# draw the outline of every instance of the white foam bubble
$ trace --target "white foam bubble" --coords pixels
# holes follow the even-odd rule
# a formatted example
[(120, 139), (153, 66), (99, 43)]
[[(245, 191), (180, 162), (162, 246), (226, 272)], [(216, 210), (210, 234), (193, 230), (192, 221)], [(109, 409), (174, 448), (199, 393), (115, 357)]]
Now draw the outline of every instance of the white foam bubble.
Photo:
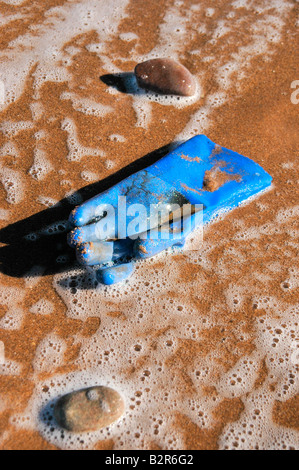
[(20, 6), (25, 3), (26, 0), (3, 0), (3, 2), (9, 5)]
[(31, 114), (32, 112), (32, 118), (34, 121), (38, 121), (42, 118), (44, 111), (44, 109), (42, 103), (38, 101), (35, 101), (30, 104)]
[(52, 165), (49, 159), (48, 158), (47, 153), (41, 148), (37, 147), (34, 152), (34, 162), (28, 172), (31, 177), (36, 180), (43, 180), (53, 169)]
[(111, 140), (113, 142), (125, 142), (126, 140), (124, 136), (119, 134), (112, 134), (109, 136), (109, 140)]
[(59, 202), (58, 200), (48, 196), (44, 196), (40, 195), (37, 199), (38, 202), (43, 205), (47, 207), (52, 207), (58, 204), (59, 204)]
[(21, 366), (18, 362), (11, 360), (6, 359), (4, 362), (5, 363), (0, 363), (0, 375), (9, 376), (16, 376), (20, 375), (21, 371)]
[(213, 8), (207, 8), (205, 13), (206, 17), (210, 18), (214, 16), (215, 12), (215, 9)]
[(90, 156), (97, 156), (102, 157), (106, 154), (102, 150), (94, 148), (86, 147), (81, 144), (78, 139), (76, 126), (73, 120), (69, 118), (65, 118), (62, 123), (62, 129), (66, 131), (68, 135), (67, 142), (69, 152), (66, 158), (70, 161), (80, 161), (83, 157)]
[(122, 41), (129, 42), (133, 41), (138, 39), (138, 37), (135, 33), (129, 32), (125, 33), (121, 33), (119, 36), (119, 37)]
[(15, 158), (18, 158), (20, 154), (16, 144), (14, 142), (10, 141), (7, 141), (1, 148), (0, 153), (3, 155), (7, 155), (11, 156)]
[[(271, 45), (280, 42), (282, 33), (288, 15), (293, 7), (291, 3), (287, 1), (280, 2), (279, 0), (270, 1), (266, 0), (257, 8), (256, 3), (248, 0), (236, 0), (231, 6), (237, 10), (240, 8), (253, 9), (259, 13), (252, 22), (251, 29), (251, 34), (246, 36), (246, 44), (239, 43), (232, 53), (224, 54), (218, 54), (216, 60), (204, 57), (203, 61), (209, 61), (213, 67), (219, 88), (220, 93), (230, 90), (232, 96), (232, 90), (240, 88), (242, 80), (245, 79), (252, 59), (260, 55), (266, 60), (272, 55), (273, 51)], [(214, 48), (226, 49), (226, 45), (234, 43), (234, 33), (244, 27), (244, 18), (234, 15), (230, 15), (228, 19), (208, 17), (206, 21), (215, 21), (212, 28), (210, 27), (204, 31), (207, 36), (207, 42)], [(185, 140), (199, 132), (203, 133), (207, 131), (211, 123), (211, 119), (201, 120), (201, 110), (194, 113), (186, 127), (177, 137), (178, 139)], [(207, 102), (203, 109), (209, 118), (217, 104), (208, 102), (209, 98), (207, 95)], [(219, 103), (219, 107), (227, 100), (223, 98)], [(273, 9), (275, 9), (275, 16), (273, 16)], [(226, 60), (229, 54), (230, 59)], [(200, 82), (199, 74), (197, 77)]]
[(41, 299), (37, 302), (30, 308), (30, 312), (36, 314), (47, 315), (51, 315), (49, 314), (53, 313), (54, 309), (53, 303), (46, 299)]
[(23, 319), (24, 313), (23, 315), (23, 310), (19, 307), (13, 307), (8, 310), (5, 315), (1, 318), (0, 323), (0, 328), (2, 328), (6, 330), (19, 330), (21, 327)]
[(22, 179), (21, 173), (19, 171), (9, 168), (0, 166), (0, 180), (6, 192), (6, 199), (8, 203), (13, 204), (19, 204), (23, 200), (24, 194), (24, 185)]
[(2, 131), (5, 136), (10, 137), (15, 136), (20, 132), (25, 130), (32, 129), (34, 126), (32, 122), (30, 121), (16, 121), (18, 122), (12, 121), (3, 121), (0, 126), (0, 130)]
[(115, 167), (115, 163), (111, 160), (109, 159), (105, 159), (104, 164), (105, 167), (107, 167), (105, 168), (109, 170), (114, 168)]
[(263, 387), (254, 393), (250, 394), (248, 398), (244, 397), (243, 400), (245, 406), (245, 410), (242, 414), (241, 418), (236, 422), (227, 425), (219, 440), (219, 446), (221, 450), (226, 449), (245, 450), (269, 450), (274, 449), (285, 450), (297, 447), (298, 439), (297, 432), (292, 429), (283, 428), (282, 426), (274, 426), (271, 418), (272, 408), (272, 404), (269, 398), (267, 388)]
[(87, 115), (92, 115), (102, 117), (113, 111), (113, 108), (110, 106), (102, 104), (88, 98), (79, 96), (74, 93), (68, 92), (63, 92), (60, 98), (63, 100), (71, 100), (74, 110), (78, 111)]
[[(191, 271), (187, 276), (171, 251), (160, 255), (156, 259), (136, 263), (136, 272), (129, 281), (110, 287), (98, 285), (93, 268), (54, 275), (54, 288), (67, 307), (66, 316), (86, 322), (91, 316), (100, 318), (100, 329), (89, 338), (79, 331), (72, 336), (73, 344), (81, 347), (72, 365), (78, 370), (67, 375), (61, 373), (60, 367), (65, 365), (66, 341), (53, 332), (42, 340), (37, 348), (34, 363), (35, 388), (27, 409), (21, 415), (12, 413), (11, 423), (18, 428), (38, 429), (47, 440), (62, 448), (91, 448), (100, 440), (113, 438), (116, 449), (146, 448), (153, 439), (161, 448), (182, 449), (184, 445), (180, 431), (173, 427), (173, 415), (179, 410), (202, 429), (211, 429), (214, 423), (213, 410), (225, 398), (241, 398), (245, 408), (237, 422), (227, 425), (219, 439), (220, 448), (279, 448), (296, 444), (296, 433), (273, 424), (272, 412), (275, 399), (283, 401), (294, 396), (298, 392), (297, 368), (298, 306), (292, 304), (292, 296), (298, 287), (298, 269), (286, 269), (277, 287), (287, 300), (283, 301), (269, 294), (270, 284), (280, 271), (280, 264), (270, 263), (240, 276), (228, 286), (221, 298), (211, 298), (210, 285), (220, 286), (222, 280), (239, 273), (238, 267), (248, 260), (248, 254), (243, 252), (243, 240), (249, 241), (257, 262), (259, 255), (254, 245), (265, 236), (284, 232), (287, 245), (277, 246), (276, 250), (283, 250), (284, 259), (291, 258), (298, 233), (286, 225), (298, 218), (298, 210), (290, 207), (281, 209), (274, 222), (249, 227), (245, 220), (239, 219), (234, 222), (238, 232), (228, 248), (226, 238), (219, 234), (217, 246), (209, 241), (209, 226), (202, 249), (182, 253)], [(97, 54), (104, 69), (111, 73), (122, 72), (106, 51), (113, 34), (125, 41), (140, 40), (134, 33), (119, 33), (118, 26), (125, 13), (127, 2), (114, 0), (110, 2), (85, 0), (67, 3), (46, 13), (46, 22), (31, 29), (25, 35), (10, 43), (10, 56), (5, 57), (0, 67), (5, 84), (7, 105), (21, 95), (31, 67), (39, 63), (33, 75), (35, 92), (34, 101), (30, 106), (33, 121), (3, 122), (1, 128), (5, 138), (11, 139), (23, 130), (32, 130), (44, 112), (39, 99), (39, 88), (47, 81), (66, 82), (71, 90), (71, 72), (68, 67), (81, 48), (63, 45), (77, 35), (96, 30), (99, 42), (87, 45), (87, 50)], [(289, 2), (264, 0), (258, 7), (250, 0), (237, 0), (232, 3), (234, 10), (221, 19), (212, 0), (203, 13), (197, 32), (207, 35), (207, 57), (197, 48), (191, 52), (201, 58), (203, 67), (196, 74), (197, 83), (202, 84), (206, 66), (213, 70), (219, 89), (206, 95), (204, 104), (190, 119), (178, 140), (184, 140), (207, 129), (212, 121), (211, 114), (226, 102), (236, 84), (240, 86), (252, 59), (261, 53), (265, 59), (271, 56), (271, 44), (279, 42), (286, 17), (292, 6)], [(108, 385), (120, 391), (126, 403), (126, 412), (120, 421), (98, 432), (74, 436), (57, 428), (50, 420), (52, 411), (49, 402), (66, 393), (89, 385)], [(145, 56), (139, 56), (133, 47), (130, 59), (139, 62), (153, 57), (170, 56), (180, 61), (183, 47), (189, 38), (193, 15), (201, 13), (202, 5), (195, 4), (189, 9), (181, 2), (175, 2), (167, 11), (158, 32), (158, 44)], [(173, 106), (178, 109), (195, 103), (202, 95), (200, 88), (194, 98), (164, 97), (139, 90), (131, 79), (132, 105), (136, 115), (136, 126), (148, 129), (152, 125), (155, 105)], [(74, 119), (66, 116), (61, 126), (67, 135), (68, 161), (79, 161), (86, 157), (99, 157), (108, 171), (115, 166), (114, 160), (106, 158), (100, 149), (82, 146)], [(1, 304), (7, 306), (7, 312), (1, 319), (2, 328), (20, 328), (24, 313), (15, 298), (22, 299), (24, 292), (3, 287), (0, 291)], [(61, 94), (61, 99), (70, 100), (76, 112), (101, 118), (114, 110), (92, 98), (70, 91)], [(42, 149), (45, 132), (35, 133), (37, 144), (32, 174), (45, 177), (52, 169), (46, 165), (50, 158)], [(22, 185), (9, 192), (20, 176), (3, 166), (1, 170), (9, 199), (15, 202), (21, 193)], [(258, 13), (252, 21), (252, 27), (245, 40), (238, 34), (238, 43), (234, 42), (236, 33), (244, 27), (238, 8), (247, 8)], [(30, 313), (37, 315), (51, 315), (55, 306), (43, 297), (30, 308)], [(68, 229), (67, 221), (62, 220), (28, 236), (33, 240), (41, 234), (63, 233)], [(39, 283), (46, 267), (34, 266), (24, 279), (26, 289), (31, 288)], [(72, 204), (81, 204), (81, 196), (72, 189), (73, 183), (65, 177), (60, 183), (67, 191), (66, 196)], [(8, 360), (0, 368), (0, 374), (20, 374), (20, 364)], [(2, 153), (18, 158), (20, 152), (12, 140), (1, 149)], [(264, 363), (267, 368), (266, 382), (255, 391), (253, 386)], [(92, 171), (80, 168), (83, 181), (91, 182), (98, 178)], [(57, 201), (41, 194), (37, 200), (48, 208)], [(260, 313), (248, 325), (245, 308), (251, 308)], [(234, 360), (231, 364), (222, 365), (223, 355), (231, 349)], [(196, 351), (184, 364), (180, 362), (184, 353), (194, 346)], [(244, 354), (241, 345), (254, 341), (253, 352)], [(223, 327), (223, 339), (213, 344), (213, 332), (217, 332)], [(110, 141), (121, 143), (126, 137), (111, 133)], [(203, 392), (206, 386), (216, 388), (217, 397)], [(192, 397), (186, 396), (185, 379), (192, 385)], [(221, 259), (214, 265), (215, 248), (220, 249)], [(106, 91), (118, 97), (118, 91), (108, 86)], [(203, 351), (207, 335), (209, 351), (204, 356)], [(269, 393), (269, 387), (275, 383), (275, 393)], [(62, 255), (56, 261), (63, 263), (67, 259)], [(227, 331), (227, 323), (232, 320), (231, 331)], [(234, 335), (233, 342), (229, 342), (229, 334)], [(233, 49), (230, 56), (226, 44)], [(217, 284), (210, 282), (216, 275)], [(44, 380), (45, 373), (52, 376)], [(273, 7), (278, 13), (273, 17)]]
[[(11, 53), (0, 65), (0, 71), (5, 87), (5, 106), (14, 101), (22, 94), (25, 81), (33, 66), (38, 64), (34, 72), (35, 84), (38, 88), (46, 81), (64, 82), (70, 79), (69, 71), (62, 65), (65, 56), (62, 52), (64, 44), (76, 36), (92, 30), (96, 31), (99, 37), (99, 42), (107, 43), (112, 35), (116, 33), (119, 21), (123, 18), (125, 9), (128, 1), (111, 0), (108, 5), (105, 0), (83, 0), (76, 2), (67, 2), (62, 6), (51, 8), (45, 12), (45, 21), (41, 25), (10, 42)], [(38, 35), (39, 40), (35, 41)]]
[(98, 180), (99, 179), (99, 175), (96, 173), (86, 170), (84, 170), (80, 175), (83, 180), (87, 182), (93, 182)]
[(5, 209), (0, 208), (0, 220), (7, 220), (10, 216), (10, 211)]
[(54, 368), (54, 369), (62, 365), (63, 365), (64, 353), (66, 350), (66, 345), (63, 339), (54, 334), (50, 334), (45, 337), (39, 344), (36, 350), (35, 358), (33, 362), (33, 366), (35, 371), (39, 373), (49, 370), (49, 367)]

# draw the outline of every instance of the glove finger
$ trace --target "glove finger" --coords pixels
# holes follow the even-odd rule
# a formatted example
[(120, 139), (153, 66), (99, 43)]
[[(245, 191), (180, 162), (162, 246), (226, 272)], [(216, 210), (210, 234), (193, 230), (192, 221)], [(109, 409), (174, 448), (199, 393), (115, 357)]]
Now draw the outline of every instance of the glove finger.
[(101, 220), (95, 223), (80, 227), (77, 227), (69, 233), (67, 238), (69, 246), (74, 248), (79, 244), (90, 242), (97, 242), (103, 240), (103, 241), (116, 238), (115, 227), (115, 218), (112, 214), (105, 217)]
[(83, 265), (88, 266), (92, 266), (111, 262), (119, 259), (124, 256), (132, 256), (132, 251), (133, 241), (128, 239), (112, 242), (93, 242), (81, 244), (76, 247), (76, 254), (78, 262)]
[(152, 257), (165, 250), (173, 246), (178, 246), (182, 247), (184, 245), (186, 237), (195, 229), (198, 222), (197, 214), (193, 214), (183, 219), (174, 221), (169, 225), (165, 224), (160, 227), (141, 235), (135, 242), (133, 248), (134, 256), (139, 259), (143, 259)]
[(78, 261), (81, 265), (90, 266), (111, 262), (113, 257), (113, 253), (114, 243), (112, 242), (92, 242), (88, 243), (84, 243), (76, 246), (76, 256)]
[(98, 281), (106, 285), (114, 284), (125, 280), (132, 275), (134, 269), (134, 265), (131, 261), (130, 263), (126, 263), (106, 268), (102, 268), (98, 270), (96, 274)]
[(71, 213), (69, 217), (69, 221), (73, 227), (80, 227), (86, 225), (90, 223), (95, 219), (102, 215), (105, 211), (111, 208), (117, 207), (119, 191), (117, 185), (108, 190), (85, 202), (79, 206), (75, 207)]
[(183, 239), (179, 242), (176, 240), (171, 239), (169, 240), (153, 240), (149, 239), (147, 240), (142, 240), (138, 239), (135, 243), (133, 249), (134, 256), (138, 259), (144, 259), (152, 257), (169, 248), (173, 246), (183, 246), (185, 241)]

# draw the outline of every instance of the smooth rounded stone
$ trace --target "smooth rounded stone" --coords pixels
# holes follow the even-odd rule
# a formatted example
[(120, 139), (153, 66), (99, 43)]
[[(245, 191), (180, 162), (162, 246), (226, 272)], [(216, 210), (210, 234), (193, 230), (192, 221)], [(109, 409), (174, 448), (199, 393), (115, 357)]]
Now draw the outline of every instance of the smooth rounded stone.
[(196, 90), (196, 83), (195, 79), (189, 71), (182, 65), (171, 59), (162, 59), (152, 59), (138, 64), (135, 68), (135, 75), (139, 86), (142, 88), (163, 94), (171, 94), (183, 96), (191, 96), (195, 94)]
[(54, 415), (57, 422), (62, 428), (72, 432), (81, 432), (96, 431), (109, 425), (119, 419), (124, 412), (125, 408), (124, 401), (118, 392), (110, 388), (103, 386), (92, 387), (73, 392), (63, 396), (57, 402), (54, 411)]

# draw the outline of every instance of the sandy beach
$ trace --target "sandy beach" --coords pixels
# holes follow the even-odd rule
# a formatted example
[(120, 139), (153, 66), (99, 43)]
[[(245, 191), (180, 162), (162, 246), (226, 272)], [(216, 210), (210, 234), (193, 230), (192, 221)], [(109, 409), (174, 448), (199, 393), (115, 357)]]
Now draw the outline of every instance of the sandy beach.
[[(298, 371), (299, 256), (298, 125), (299, 95), (298, 42), (299, 2), (294, 0), (148, 0), (0, 0), (0, 80), (4, 89), (0, 114), (0, 450), (25, 449), (206, 450), (219, 449), (299, 449), (299, 390)], [(72, 208), (165, 155), (172, 146), (199, 134), (206, 134), (213, 142), (253, 159), (274, 178), (270, 189), (204, 227), (202, 245), (199, 250), (163, 253), (152, 259), (138, 262), (132, 278), (114, 286), (99, 285), (92, 269), (81, 269), (66, 242), (67, 220)], [(96, 432), (76, 434), (61, 430), (52, 420), (53, 401), (65, 393), (95, 385), (109, 386), (121, 393), (126, 405), (125, 413), (115, 424)], [(179, 61), (195, 76), (198, 85), (196, 97), (178, 99), (127, 91), (123, 84), (140, 61), (165, 56)]]

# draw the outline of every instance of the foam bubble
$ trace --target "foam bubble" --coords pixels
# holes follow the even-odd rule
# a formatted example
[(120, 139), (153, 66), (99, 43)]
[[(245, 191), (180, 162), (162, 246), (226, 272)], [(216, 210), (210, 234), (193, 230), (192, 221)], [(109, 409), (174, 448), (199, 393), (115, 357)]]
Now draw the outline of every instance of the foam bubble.
[(99, 179), (99, 175), (96, 173), (86, 170), (82, 172), (81, 173), (81, 177), (84, 181), (89, 182), (93, 182), (98, 180)]
[(52, 207), (60, 203), (59, 202), (57, 199), (52, 198), (48, 196), (44, 196), (40, 195), (37, 199), (38, 202), (43, 205), (47, 207)]
[(207, 8), (206, 10), (206, 14), (205, 12), (206, 17), (210, 18), (214, 16), (215, 12), (215, 9), (213, 8)]
[(47, 315), (51, 315), (49, 314), (53, 313), (54, 309), (53, 303), (46, 299), (41, 299), (37, 302), (30, 308), (30, 312), (36, 314)]
[(125, 137), (119, 134), (112, 134), (109, 136), (109, 140), (111, 140), (113, 142), (124, 142), (126, 141)]
[(16, 144), (14, 142), (10, 141), (7, 141), (1, 148), (0, 153), (3, 155), (7, 155), (11, 156), (15, 158), (18, 158), (20, 154)]
[[(229, 247), (220, 229), (217, 243), (209, 240), (210, 227), (206, 228), (204, 244), (200, 250), (186, 251), (181, 255), (170, 250), (151, 260), (136, 263), (136, 273), (124, 283), (109, 287), (98, 285), (94, 269), (79, 269), (54, 275), (54, 289), (66, 305), (68, 318), (87, 323), (91, 316), (99, 319), (99, 330), (88, 338), (80, 329), (72, 337), (73, 345), (78, 347), (78, 354), (71, 364), (76, 371), (62, 374), (69, 343), (53, 332), (42, 339), (36, 351), (33, 376), (35, 388), (27, 408), (21, 415), (13, 412), (11, 422), (16, 428), (38, 430), (50, 442), (65, 449), (91, 448), (100, 440), (112, 438), (116, 449), (148, 448), (152, 441), (161, 448), (181, 449), (185, 446), (180, 430), (173, 426), (174, 414), (179, 410), (201, 429), (213, 429), (215, 407), (225, 398), (240, 398), (245, 407), (239, 419), (225, 428), (219, 438), (220, 448), (284, 448), (296, 444), (295, 432), (273, 424), (272, 413), (275, 400), (285, 401), (298, 391), (297, 369), (298, 310), (294, 293), (298, 286), (298, 269), (294, 266), (281, 272), (280, 263), (266, 261), (260, 269), (258, 246), (268, 235), (284, 234), (284, 243), (274, 239), (272, 247), (287, 260), (292, 259), (299, 232), (289, 226), (299, 217), (297, 208), (286, 207), (279, 210), (276, 220), (255, 226), (240, 217), (235, 218), (236, 235)], [(197, 95), (191, 98), (161, 96), (138, 89), (132, 75), (128, 80), (129, 102), (136, 114), (136, 126), (149, 129), (156, 105), (171, 106), (179, 109), (194, 104), (200, 97), (206, 101), (194, 114), (177, 140), (184, 140), (207, 129), (212, 121), (212, 113), (225, 103), (246, 76), (251, 59), (261, 54), (267, 59), (281, 36), (291, 4), (279, 0), (259, 2), (259, 6), (248, 0), (237, 0), (232, 3), (233, 11), (225, 12), (225, 19), (215, 8), (215, 2), (207, 2), (205, 9), (199, 3), (186, 8), (184, 3), (176, 1), (166, 12), (158, 32), (157, 45), (144, 57), (133, 48), (129, 59), (136, 62), (167, 55), (182, 61), (181, 51), (192, 36), (189, 25), (206, 35), (205, 50), (191, 50), (194, 59), (202, 61), (196, 76), (198, 84), (204, 83), (206, 68), (215, 75), (217, 89), (203, 97), (200, 85)], [(84, 88), (74, 91), (70, 66), (81, 48), (64, 44), (75, 37), (94, 30), (99, 40), (85, 47), (100, 58), (102, 68), (109, 73), (123, 73), (116, 64), (126, 61), (125, 57), (110, 57), (107, 52), (112, 35), (125, 41), (139, 41), (138, 36), (131, 32), (121, 33), (118, 28), (128, 2), (79, 0), (48, 10), (45, 23), (29, 28), (26, 34), (10, 43), (10, 51), (0, 66), (5, 85), (7, 105), (20, 96), (33, 66), (38, 63), (33, 76), (34, 97), (30, 106), (32, 121), (3, 121), (0, 128), (7, 141), (0, 152), (18, 159), (19, 150), (13, 139), (21, 132), (34, 129), (44, 112), (39, 96), (41, 86), (48, 81), (63, 82), (70, 91), (61, 93), (61, 100), (70, 100), (75, 112), (102, 118), (114, 109), (84, 95)], [(53, 404), (59, 395), (90, 385), (109, 385), (121, 393), (126, 403), (126, 412), (120, 421), (96, 433), (73, 435), (57, 428), (52, 420)], [(69, 161), (78, 162), (86, 157), (99, 157), (107, 170), (113, 169), (116, 162), (105, 157), (102, 150), (81, 145), (76, 121), (66, 116), (62, 123), (67, 139)], [(2, 328), (21, 328), (24, 313), (20, 306), (25, 291), (2, 287), (0, 291), (0, 300), (7, 310), (0, 320)], [(42, 180), (51, 170), (50, 156), (43, 151), (42, 141), (47, 135), (40, 131), (35, 134), (36, 144), (31, 176)], [(1, 167), (0, 174), (10, 202), (20, 202), (24, 196), (21, 175), (10, 168)], [(83, 201), (64, 170), (60, 170), (61, 184), (70, 203), (79, 204)], [(29, 235), (27, 239), (35, 240), (42, 234), (48, 235), (67, 232), (69, 226), (65, 219)], [(30, 313), (37, 315), (53, 315), (55, 304), (43, 297), (31, 306)], [(46, 267), (34, 266), (26, 275), (23, 282), (26, 289), (34, 288), (41, 280)], [(241, 276), (242, 266), (248, 259), (248, 253), (244, 252), (244, 240), (249, 243), (257, 264)], [(22, 366), (8, 359), (0, 368), (0, 374), (19, 375)], [(245, 39), (238, 33), (244, 29), (244, 20), (238, 11), (241, 7), (249, 10), (251, 30)], [(99, 177), (87, 168), (79, 170), (84, 181), (92, 182)], [(58, 201), (43, 194), (36, 200), (49, 208)], [(276, 282), (279, 273), (278, 296), (269, 295), (271, 283)], [(127, 137), (111, 133), (110, 142), (123, 143)], [(260, 370), (266, 366), (267, 373), (261, 386)], [(257, 209), (267, 211), (267, 204), (255, 202)], [(119, 98), (117, 90), (107, 86), (107, 92)], [(67, 258), (62, 255), (55, 260), (63, 264)], [(227, 289), (218, 289), (230, 277)], [(10, 215), (6, 209), (1, 209), (4, 219)], [(216, 394), (204, 392), (209, 385)], [(247, 309), (251, 309), (256, 315), (247, 315)], [(215, 264), (215, 250), (220, 253)], [(228, 353), (230, 360), (222, 364)], [(182, 256), (178, 263), (174, 256)], [(53, 115), (48, 123), (56, 121)]]
[(16, 376), (20, 375), (21, 371), (21, 366), (18, 362), (11, 360), (6, 359), (4, 362), (5, 363), (0, 363), (0, 375), (9, 376)]
[(83, 146), (78, 140), (76, 127), (73, 120), (69, 118), (65, 118), (62, 123), (62, 129), (68, 133), (67, 143), (69, 151), (67, 158), (70, 161), (76, 161), (74, 162), (80, 161), (83, 157), (90, 156), (98, 156), (102, 157), (106, 154), (101, 150), (97, 149)]
[[(99, 42), (107, 43), (112, 35), (116, 33), (119, 21), (123, 18), (128, 1), (109, 0), (109, 6), (105, 0), (82, 0), (77, 2), (68, 2), (61, 6), (51, 8), (45, 12), (45, 20), (42, 25), (38, 25), (32, 30), (10, 42), (11, 53), (0, 65), (0, 74), (3, 78), (6, 92), (5, 97), (5, 106), (19, 98), (23, 90), (24, 83), (33, 66), (38, 64), (34, 72), (35, 86), (39, 89), (47, 81), (65, 82), (70, 79), (69, 72), (62, 64), (65, 57), (63, 53), (63, 46), (74, 37), (92, 30), (96, 31), (99, 37)], [(35, 41), (38, 34), (39, 40)], [(38, 89), (36, 95), (38, 99)], [(18, 0), (9, 0), (13, 2)]]
[(0, 130), (2, 131), (5, 136), (10, 137), (15, 136), (20, 132), (25, 130), (32, 129), (34, 126), (32, 122), (30, 121), (16, 121), (18, 122), (10, 121), (3, 121), (0, 126)]
[(64, 352), (66, 351), (66, 345), (63, 339), (54, 334), (50, 334), (45, 337), (39, 344), (36, 350), (35, 358), (33, 362), (33, 366), (35, 371), (39, 373), (49, 370), (49, 367), (56, 368), (63, 365)]
[(63, 92), (60, 98), (63, 100), (71, 100), (74, 110), (78, 111), (87, 115), (91, 115), (95, 116), (102, 117), (113, 111), (113, 107), (99, 103), (92, 100), (88, 98), (80, 97), (74, 93), (68, 92)]
[(3, 2), (9, 5), (20, 6), (24, 3), (25, 3), (26, 0), (3, 0)]
[(5, 315), (1, 318), (0, 323), (0, 328), (2, 328), (6, 330), (16, 330), (20, 329), (22, 324), (23, 318), (23, 311), (21, 308), (17, 307), (13, 307), (7, 311)]
[(129, 42), (134, 41), (132, 40), (137, 40), (138, 38), (138, 36), (134, 33), (129, 32), (127, 33), (121, 33), (119, 36), (119, 37), (122, 41)]
[(0, 166), (0, 180), (6, 192), (6, 199), (9, 204), (19, 204), (23, 200), (24, 194), (24, 186), (20, 172), (16, 170), (9, 168)]
[(0, 208), (0, 220), (5, 220), (9, 219), (10, 213), (10, 211), (5, 209)]
[(45, 151), (38, 147), (37, 147), (34, 152), (34, 162), (28, 172), (31, 177), (36, 180), (43, 180), (53, 169), (52, 164), (51, 164)]

